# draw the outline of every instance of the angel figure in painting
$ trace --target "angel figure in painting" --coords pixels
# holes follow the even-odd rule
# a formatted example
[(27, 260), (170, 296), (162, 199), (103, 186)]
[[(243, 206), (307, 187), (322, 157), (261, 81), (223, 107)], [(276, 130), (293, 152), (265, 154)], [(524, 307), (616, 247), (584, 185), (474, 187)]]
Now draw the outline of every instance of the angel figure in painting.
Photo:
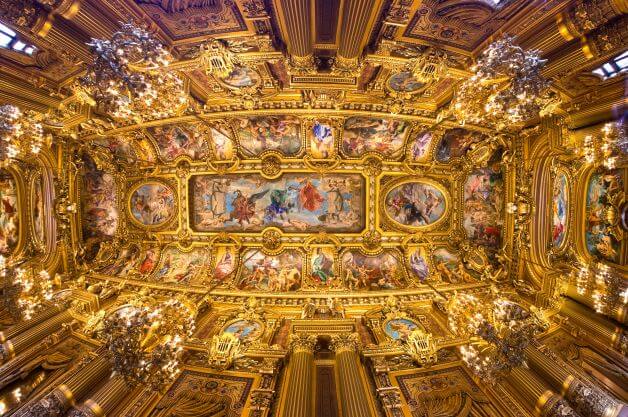
[(249, 197), (244, 196), (240, 190), (235, 190), (235, 197), (232, 204), (234, 208), (230, 215), (230, 220), (236, 220), (242, 227), (246, 221), (246, 223), (250, 223), (255, 214), (255, 202), (263, 197), (269, 191), (267, 190), (254, 194)]

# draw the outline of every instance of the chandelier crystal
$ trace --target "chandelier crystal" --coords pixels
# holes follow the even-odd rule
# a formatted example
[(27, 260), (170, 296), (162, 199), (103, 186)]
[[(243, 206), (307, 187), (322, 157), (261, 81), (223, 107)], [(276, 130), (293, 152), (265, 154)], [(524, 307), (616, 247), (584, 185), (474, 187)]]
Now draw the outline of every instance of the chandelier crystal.
[(0, 254), (0, 280), (2, 281), (3, 293), (2, 303), (4, 307), (11, 315), (15, 320), (28, 320), (52, 301), (53, 297), (53, 282), (47, 271), (43, 270), (36, 272), (34, 268), (30, 267), (16, 268), (10, 268), (5, 257)]
[(94, 56), (94, 61), (88, 65), (86, 75), (79, 80), (80, 85), (77, 89), (77, 95), (92, 105), (96, 105), (104, 112), (117, 119), (133, 118), (137, 121), (170, 117), (178, 114), (185, 109), (188, 101), (182, 77), (169, 67), (173, 57), (152, 34), (127, 22), (121, 26), (121, 30), (113, 34), (111, 40), (94, 39), (88, 44)]
[(9, 161), (21, 157), (38, 154), (46, 142), (49, 138), (45, 135), (42, 123), (43, 117), (41, 114), (30, 110), (22, 112), (18, 107), (11, 105), (0, 106), (0, 166), (7, 164)]
[(506, 36), (489, 45), (479, 58), (476, 65), (471, 68), (472, 76), (461, 83), (456, 90), (450, 108), (451, 113), (462, 124), (469, 122), (479, 124), (486, 123), (499, 130), (521, 124), (535, 117), (553, 113), (559, 103), (558, 99), (549, 92), (550, 82), (542, 76), (541, 71), (547, 61), (542, 59), (538, 50), (527, 51), (514, 44), (514, 37)]
[(601, 130), (599, 135), (589, 135), (585, 136), (583, 146), (580, 152), (584, 156), (586, 163), (598, 166), (602, 166), (606, 169), (611, 170), (627, 162), (628, 148), (628, 137), (622, 121), (605, 124)]
[(608, 265), (600, 262), (589, 265), (581, 265), (577, 272), (573, 273), (573, 282), (579, 295), (590, 295), (593, 301), (594, 310), (599, 313), (609, 315), (614, 311), (624, 309), (628, 303), (628, 286), (621, 273)]
[(548, 324), (542, 313), (532, 306), (529, 312), (518, 304), (505, 298), (483, 299), (471, 294), (457, 294), (448, 302), (448, 324), (450, 329), (459, 336), (469, 338), (469, 343), (460, 347), (460, 352), (463, 360), (478, 377), (493, 384), (500, 375), (516, 367), (525, 366), (525, 357), (524, 350), (533, 340), (536, 335), (547, 328)]
[(120, 374), (130, 383), (134, 385), (145, 384), (156, 390), (160, 390), (179, 374), (179, 359), (183, 349), (182, 344), (184, 340), (192, 334), (194, 327), (194, 309), (186, 303), (176, 299), (172, 299), (153, 306), (139, 301), (122, 307), (106, 318), (104, 324), (105, 343), (109, 351), (114, 370)]

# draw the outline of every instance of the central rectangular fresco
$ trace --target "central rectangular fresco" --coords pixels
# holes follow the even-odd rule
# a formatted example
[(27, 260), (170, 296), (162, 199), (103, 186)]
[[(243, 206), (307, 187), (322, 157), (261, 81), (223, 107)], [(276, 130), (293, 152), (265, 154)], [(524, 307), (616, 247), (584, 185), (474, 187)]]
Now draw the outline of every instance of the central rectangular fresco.
[(287, 233), (310, 233), (314, 232), (355, 233), (361, 232), (365, 226), (365, 181), (363, 176), (357, 173), (341, 174), (287, 173), (277, 179), (269, 180), (258, 174), (197, 175), (190, 179), (191, 223), (193, 230), (200, 232), (261, 232), (265, 227), (275, 226)]

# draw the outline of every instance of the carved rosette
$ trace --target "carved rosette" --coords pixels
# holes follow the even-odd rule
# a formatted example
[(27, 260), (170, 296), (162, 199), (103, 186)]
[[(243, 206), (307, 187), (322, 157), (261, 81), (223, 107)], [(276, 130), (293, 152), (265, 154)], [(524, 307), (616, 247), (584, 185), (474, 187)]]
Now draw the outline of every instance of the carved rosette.
[(289, 340), (289, 350), (291, 350), (293, 354), (301, 352), (309, 353), (313, 353), (317, 340), (316, 336), (312, 335), (298, 334), (291, 334)]
[(334, 350), (337, 354), (348, 351), (351, 352), (357, 352), (360, 347), (359, 337), (357, 333), (353, 333), (349, 334), (344, 334), (336, 335), (332, 336), (330, 347), (333, 352)]

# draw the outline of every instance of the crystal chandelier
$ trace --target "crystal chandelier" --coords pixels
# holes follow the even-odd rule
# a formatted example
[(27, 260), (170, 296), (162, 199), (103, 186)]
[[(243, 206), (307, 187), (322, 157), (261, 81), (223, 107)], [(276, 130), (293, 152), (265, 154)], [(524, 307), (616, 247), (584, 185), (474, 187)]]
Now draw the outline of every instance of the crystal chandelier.
[(591, 265), (581, 265), (577, 273), (573, 274), (577, 291), (579, 295), (585, 295), (589, 294), (593, 300), (594, 307), (596, 312), (608, 315), (615, 310), (620, 310), (626, 307), (628, 303), (628, 287), (625, 280), (620, 272), (603, 263), (599, 262)]
[(36, 272), (33, 267), (17, 268), (10, 268), (8, 267), (6, 258), (0, 255), (0, 280), (2, 281), (3, 293), (2, 301), (5, 308), (16, 320), (30, 320), (34, 314), (41, 310), (53, 300), (53, 283), (50, 276), (47, 271), (43, 270)]
[(8, 162), (21, 156), (37, 155), (49, 138), (44, 132), (42, 122), (43, 115), (30, 110), (23, 112), (15, 106), (11, 105), (0, 106), (0, 166), (7, 164)]
[(181, 300), (173, 299), (160, 303), (155, 306), (138, 301), (120, 308), (105, 319), (103, 332), (113, 365), (114, 370), (120, 374), (130, 383), (134, 385), (145, 384), (155, 390), (159, 390), (176, 378), (179, 372), (179, 359), (183, 349), (182, 344), (185, 338), (192, 334), (194, 327), (194, 319), (195, 309)]
[(537, 116), (551, 114), (559, 104), (558, 99), (549, 92), (550, 82), (542, 76), (541, 71), (546, 61), (541, 59), (538, 51), (526, 51), (515, 45), (513, 37), (506, 36), (489, 45), (479, 58), (477, 64), (471, 67), (472, 75), (458, 86), (449, 109), (455, 118), (462, 124), (467, 122), (476, 123), (487, 123), (500, 130), (513, 125), (521, 124)]
[(477, 376), (488, 382), (493, 383), (499, 375), (516, 367), (525, 366), (525, 357), (524, 350), (532, 341), (536, 335), (547, 328), (548, 324), (542, 313), (532, 306), (529, 312), (515, 302), (502, 298), (495, 298), (491, 300), (482, 299), (470, 294), (456, 294), (448, 303), (448, 324), (450, 329), (459, 336), (469, 338), (469, 343), (460, 347), (461, 358)]
[(80, 86), (77, 87), (77, 96), (92, 105), (96, 105), (104, 112), (117, 119), (133, 118), (137, 121), (174, 116), (184, 110), (188, 100), (182, 77), (175, 71), (169, 68), (172, 57), (159, 41), (146, 31), (128, 23), (122, 25), (121, 30), (113, 34), (111, 40), (94, 39), (88, 44), (94, 56), (94, 61), (88, 65), (86, 75), (79, 80)]
[(584, 139), (583, 147), (580, 152), (584, 156), (586, 163), (604, 167), (610, 170), (627, 162), (626, 155), (628, 155), (628, 140), (624, 126), (622, 121), (605, 124), (601, 130), (599, 135), (587, 135)]

